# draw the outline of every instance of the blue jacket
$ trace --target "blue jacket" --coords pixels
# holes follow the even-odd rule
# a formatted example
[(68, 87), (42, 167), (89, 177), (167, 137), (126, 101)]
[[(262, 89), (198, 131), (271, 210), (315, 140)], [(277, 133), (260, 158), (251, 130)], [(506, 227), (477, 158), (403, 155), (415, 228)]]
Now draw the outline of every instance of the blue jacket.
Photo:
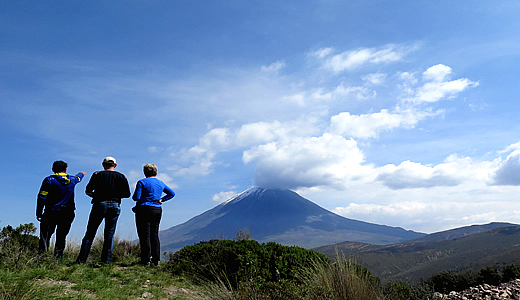
[(49, 210), (55, 211), (64, 210), (75, 210), (74, 193), (75, 185), (80, 182), (84, 175), (83, 173), (79, 173), (73, 176), (63, 173), (57, 173), (47, 177), (44, 179), (37, 197), (37, 204), (36, 215), (38, 218), (42, 217), (44, 206), (46, 211)]
[[(137, 201), (136, 206), (145, 205), (159, 207), (162, 205), (158, 201), (160, 200), (165, 201), (169, 200), (175, 196), (174, 191), (160, 180), (154, 177), (148, 177), (138, 181), (136, 188), (132, 197), (133, 200)], [(164, 192), (166, 194), (163, 198), (162, 196)]]

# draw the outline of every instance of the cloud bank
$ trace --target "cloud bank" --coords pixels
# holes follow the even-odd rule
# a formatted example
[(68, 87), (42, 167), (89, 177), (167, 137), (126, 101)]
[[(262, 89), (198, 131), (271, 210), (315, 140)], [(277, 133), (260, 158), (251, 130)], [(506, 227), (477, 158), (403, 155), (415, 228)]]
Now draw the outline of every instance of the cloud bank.
[[(285, 115), (272, 121), (249, 122), (242, 120), (241, 125), (231, 121), (231, 126), (212, 128), (200, 138), (198, 144), (179, 154), (190, 165), (176, 169), (176, 175), (206, 175), (212, 173), (219, 164), (218, 155), (226, 152), (241, 151), (243, 164), (255, 166), (255, 184), (259, 186), (295, 189), (317, 187), (328, 187), (343, 190), (356, 181), (371, 182), (380, 182), (391, 189), (424, 188), (459, 185), (462, 181), (452, 169), (453, 163), (443, 163), (436, 166), (425, 166), (418, 162), (403, 161), (399, 166), (389, 165), (377, 167), (367, 162), (360, 142), (365, 145), (385, 134), (397, 130), (412, 130), (425, 120), (437, 118), (444, 115), (444, 111), (428, 104), (455, 98), (464, 91), (478, 86), (478, 82), (465, 78), (452, 79), (453, 71), (449, 66), (439, 64), (427, 67), (417, 79), (417, 70), (399, 70), (393, 74), (365, 72), (363, 66), (397, 64), (405, 59), (407, 55), (416, 50), (418, 46), (392, 45), (375, 48), (356, 49), (334, 54), (334, 48), (322, 48), (310, 54), (317, 68), (306, 77), (326, 76), (327, 80), (322, 82), (302, 81), (282, 72), (287, 66), (286, 62), (278, 61), (262, 67), (254, 77), (261, 78), (268, 72), (271, 81), (282, 81), (292, 88), (280, 89), (277, 97), (262, 99), (265, 107), (291, 107), (295, 117)], [(369, 111), (354, 113), (358, 101), (371, 101), (376, 106), (387, 105), (374, 113), (368, 104)], [(272, 86), (266, 85), (264, 94), (276, 94)], [(360, 83), (348, 85), (346, 78), (353, 78)], [(379, 90), (386, 91), (389, 85), (393, 85), (390, 94), (381, 94)], [(240, 85), (234, 90), (244, 90)]]

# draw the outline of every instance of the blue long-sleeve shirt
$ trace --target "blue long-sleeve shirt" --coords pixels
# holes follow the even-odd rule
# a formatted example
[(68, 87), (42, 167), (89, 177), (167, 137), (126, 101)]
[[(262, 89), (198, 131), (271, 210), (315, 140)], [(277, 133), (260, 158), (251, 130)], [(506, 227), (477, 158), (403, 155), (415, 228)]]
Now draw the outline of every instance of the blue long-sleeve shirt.
[[(160, 180), (154, 177), (148, 177), (138, 181), (136, 188), (132, 197), (133, 201), (137, 201), (136, 205), (145, 205), (159, 207), (162, 205), (157, 201), (162, 200), (163, 202), (171, 199), (175, 196), (175, 192), (169, 187)], [(165, 195), (163, 198), (163, 192)]]

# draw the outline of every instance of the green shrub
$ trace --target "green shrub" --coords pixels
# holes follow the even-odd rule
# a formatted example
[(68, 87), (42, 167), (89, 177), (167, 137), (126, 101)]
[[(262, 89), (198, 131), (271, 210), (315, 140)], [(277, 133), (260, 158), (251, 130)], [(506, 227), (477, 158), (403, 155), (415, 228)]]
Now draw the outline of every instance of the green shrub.
[(0, 273), (0, 300), (23, 299), (37, 299), (37, 290), (34, 282), (25, 276), (13, 276), (13, 272), (4, 272), (3, 269)]
[(16, 270), (32, 263), (37, 262), (37, 257), (39, 238), (33, 234), (36, 232), (36, 228), (32, 222), (28, 224), (23, 224), (15, 228), (9, 225), (3, 228), (0, 232), (0, 267), (5, 269)]
[(369, 270), (355, 263), (336, 253), (336, 257), (333, 263), (322, 261), (314, 261), (313, 265), (302, 270), (301, 277), (308, 292), (305, 299), (320, 299), (341, 300), (345, 299), (354, 300), (372, 300), (383, 299), (383, 295), (379, 287), (381, 282), (378, 277), (372, 276)]
[(470, 287), (478, 285), (478, 274), (470, 270), (458, 273), (451, 271), (444, 271), (433, 275), (429, 278), (423, 281), (423, 283), (431, 287), (434, 291), (442, 293), (448, 293), (452, 291), (461, 291)]
[(495, 265), (496, 266), (489, 266), (484, 268), (479, 271), (478, 276), (478, 282), (482, 284), (482, 283), (486, 283), (488, 284), (497, 286), (498, 285), (502, 282), (502, 275), (500, 271), (499, 272), (499, 267)]
[(315, 261), (329, 261), (324, 255), (314, 251), (294, 246), (285, 246), (272, 242), (265, 244), (261, 244), (253, 240), (220, 240), (214, 239), (209, 241), (204, 241), (193, 245), (187, 246), (170, 256), (170, 260), (164, 267), (170, 269), (173, 274), (182, 274), (211, 281), (224, 281), (231, 288), (236, 289), (240, 282), (253, 281), (260, 284), (268, 282), (277, 282), (281, 280), (297, 281), (297, 273), (303, 267), (309, 266)]
[(504, 282), (508, 282), (512, 280), (520, 278), (520, 265), (516, 264), (512, 264), (504, 267), (502, 271), (502, 281)]
[[(126, 262), (130, 263), (141, 257), (140, 256), (140, 247), (138, 243), (134, 243), (131, 241), (121, 239), (114, 235), (113, 247), (112, 252), (112, 262)], [(99, 236), (94, 239), (89, 255), (94, 261), (98, 261), (100, 259), (102, 251), (104, 241), (103, 237)]]
[(432, 289), (437, 292), (444, 293), (448, 293), (451, 291), (460, 291), (479, 284), (488, 284), (497, 286), (501, 283), (508, 282), (512, 280), (520, 278), (520, 265), (512, 264), (500, 268), (498, 265), (488, 266), (477, 272), (470, 270), (457, 273), (452, 271), (444, 271), (433, 275), (427, 279), (422, 279), (422, 284), (427, 287)]
[(400, 281), (402, 282), (390, 282), (386, 283), (383, 287), (383, 294), (385, 295), (385, 299), (394, 300), (428, 300), (435, 299), (434, 292), (428, 285), (422, 284), (418, 284), (411, 282)]

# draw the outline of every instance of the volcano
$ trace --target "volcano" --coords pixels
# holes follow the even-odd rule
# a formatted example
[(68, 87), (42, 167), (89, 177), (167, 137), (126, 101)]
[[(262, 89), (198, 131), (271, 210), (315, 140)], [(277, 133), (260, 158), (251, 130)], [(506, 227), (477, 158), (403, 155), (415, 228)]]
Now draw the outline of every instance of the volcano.
[(191, 219), (184, 223), (159, 232), (163, 251), (176, 251), (187, 245), (215, 238), (233, 239), (237, 237), (237, 233), (241, 232), (249, 234), (251, 238), (260, 242), (276, 242), (284, 245), (311, 248), (347, 241), (359, 242), (380, 245), (391, 244), (421, 237), (425, 234), (407, 230), (401, 228), (375, 224), (346, 218), (329, 211), (289, 190), (279, 189), (267, 189), (256, 187), (250, 189), (207, 211)]

